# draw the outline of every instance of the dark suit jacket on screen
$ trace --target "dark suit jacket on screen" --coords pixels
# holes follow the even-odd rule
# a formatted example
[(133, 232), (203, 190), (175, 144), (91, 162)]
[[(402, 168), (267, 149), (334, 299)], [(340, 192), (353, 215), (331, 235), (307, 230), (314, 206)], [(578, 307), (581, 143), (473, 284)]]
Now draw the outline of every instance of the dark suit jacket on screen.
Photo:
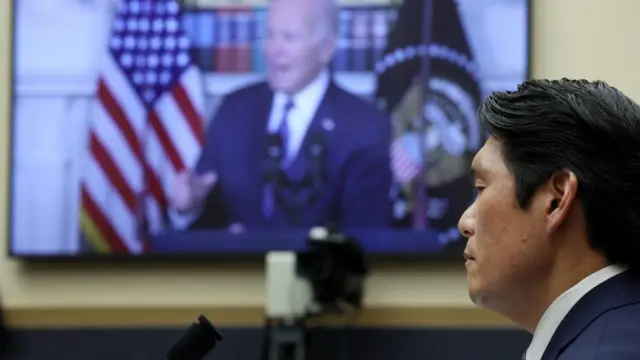
[[(353, 228), (387, 227), (390, 222), (391, 214), (390, 190), (392, 178), (389, 155), (391, 125), (389, 117), (371, 104), (344, 90), (331, 81), (310, 125), (298, 156), (300, 157), (312, 131), (324, 133), (327, 155), (323, 164), (328, 176), (328, 182), (321, 194), (318, 201), (301, 211), (298, 227), (324, 226), (330, 224), (342, 229)], [(274, 94), (267, 83), (260, 83), (239, 90), (226, 96), (208, 130), (205, 147), (197, 165), (198, 174), (214, 169), (218, 175), (218, 182), (208, 198), (203, 215), (193, 224), (191, 228), (208, 228), (226, 226), (233, 223), (240, 223), (249, 228), (285, 228), (291, 226), (282, 216), (283, 209), (278, 209), (272, 218), (266, 219), (262, 211), (264, 184), (265, 153), (267, 138), (267, 127)]]
[(635, 360), (640, 359), (640, 277), (627, 271), (612, 278), (599, 285), (584, 296), (570, 311), (560, 324), (547, 347), (541, 360)]

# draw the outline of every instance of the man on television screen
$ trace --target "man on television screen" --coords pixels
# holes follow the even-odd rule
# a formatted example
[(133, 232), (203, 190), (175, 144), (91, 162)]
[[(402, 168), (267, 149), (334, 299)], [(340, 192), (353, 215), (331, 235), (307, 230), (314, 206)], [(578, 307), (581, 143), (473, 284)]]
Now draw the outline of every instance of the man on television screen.
[(331, 225), (341, 229), (383, 227), (389, 226), (391, 215), (390, 191), (392, 178), (389, 156), (391, 124), (389, 118), (374, 106), (341, 88), (333, 81), (328, 67), (335, 53), (339, 24), (339, 8), (332, 0), (276, 0), (271, 2), (267, 19), (267, 37), (264, 44), (267, 67), (267, 81), (248, 86), (227, 95), (218, 110), (208, 130), (204, 148), (195, 169), (180, 174), (173, 185), (170, 202), (176, 219), (182, 218), (182, 228), (223, 228), (236, 224), (246, 228), (303, 228)]

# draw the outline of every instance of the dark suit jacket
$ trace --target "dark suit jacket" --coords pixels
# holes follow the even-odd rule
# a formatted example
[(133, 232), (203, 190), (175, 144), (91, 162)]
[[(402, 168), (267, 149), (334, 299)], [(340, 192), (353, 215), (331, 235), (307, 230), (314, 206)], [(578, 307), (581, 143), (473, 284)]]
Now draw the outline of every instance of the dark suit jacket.
[[(328, 181), (316, 202), (303, 209), (298, 223), (299, 227), (325, 226), (330, 224), (340, 229), (353, 228), (387, 227), (391, 219), (391, 209), (390, 192), (392, 177), (389, 154), (391, 135), (390, 118), (371, 104), (340, 88), (333, 81), (328, 88), (309, 127), (307, 134), (317, 131), (324, 134), (327, 155), (323, 164)], [(287, 228), (287, 224), (266, 219), (262, 212), (267, 126), (274, 94), (267, 83), (260, 83), (239, 90), (226, 96), (208, 130), (205, 147), (197, 165), (197, 173), (213, 170), (217, 172), (219, 181), (208, 198), (203, 216), (194, 223), (193, 228), (208, 228), (225, 226), (234, 223), (240, 223), (249, 228)], [(328, 131), (326, 121), (332, 122), (335, 126)], [(300, 153), (308, 140), (308, 135), (303, 142)]]
[(10, 332), (5, 323), (5, 319), (4, 312), (2, 305), (0, 303), (0, 359), (7, 357), (12, 354), (14, 349), (13, 342)]
[(570, 311), (560, 324), (547, 347), (541, 360), (640, 360), (640, 276), (627, 271), (612, 278), (598, 286), (584, 296)]

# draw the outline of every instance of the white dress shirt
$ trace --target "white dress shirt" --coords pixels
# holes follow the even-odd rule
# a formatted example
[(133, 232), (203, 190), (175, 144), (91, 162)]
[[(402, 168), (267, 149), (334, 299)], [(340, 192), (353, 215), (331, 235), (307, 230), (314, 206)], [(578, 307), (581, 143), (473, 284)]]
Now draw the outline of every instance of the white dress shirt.
[(580, 299), (595, 287), (616, 275), (622, 273), (625, 269), (619, 266), (611, 265), (600, 270), (588, 276), (558, 297), (544, 313), (535, 330), (532, 341), (526, 352), (526, 360), (540, 360), (558, 326), (564, 318)]
[[(284, 145), (287, 153), (285, 158), (290, 160), (295, 158), (302, 144), (303, 140), (319, 106), (330, 84), (330, 75), (328, 71), (324, 70), (309, 84), (299, 92), (292, 96), (277, 92), (273, 96), (272, 104), (266, 131), (270, 133), (277, 132), (281, 125), (287, 100), (291, 99), (294, 105), (287, 115), (288, 135), (288, 143)], [(186, 228), (200, 216), (202, 209), (196, 209), (190, 213), (182, 214), (178, 213), (175, 209), (169, 207), (168, 212), (169, 218), (174, 228), (181, 230)]]
[(304, 138), (330, 83), (330, 76), (328, 71), (323, 71), (308, 85), (295, 95), (291, 96), (278, 92), (274, 95), (270, 112), (267, 132), (272, 133), (277, 132), (281, 125), (283, 118), (285, 106), (288, 100), (291, 99), (294, 105), (287, 115), (287, 121), (289, 130), (288, 135), (288, 143), (284, 146), (287, 152), (285, 158), (290, 160), (295, 158), (302, 144)]

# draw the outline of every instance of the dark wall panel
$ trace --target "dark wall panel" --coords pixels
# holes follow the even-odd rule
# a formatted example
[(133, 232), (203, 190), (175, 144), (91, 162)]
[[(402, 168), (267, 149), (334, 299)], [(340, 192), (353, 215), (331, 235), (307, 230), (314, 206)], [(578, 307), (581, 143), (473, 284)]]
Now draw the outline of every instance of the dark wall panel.
[[(518, 360), (531, 339), (527, 333), (512, 329), (497, 330), (481, 329), (406, 329), (398, 328), (368, 329), (328, 329), (313, 330), (308, 350), (309, 360), (494, 360)], [(140, 360), (163, 359), (166, 350), (183, 329), (89, 329), (19, 330), (13, 332), (14, 354), (6, 359), (25, 360)], [(226, 339), (207, 359), (226, 360), (261, 360), (262, 346), (262, 331), (257, 328), (223, 328)]]

